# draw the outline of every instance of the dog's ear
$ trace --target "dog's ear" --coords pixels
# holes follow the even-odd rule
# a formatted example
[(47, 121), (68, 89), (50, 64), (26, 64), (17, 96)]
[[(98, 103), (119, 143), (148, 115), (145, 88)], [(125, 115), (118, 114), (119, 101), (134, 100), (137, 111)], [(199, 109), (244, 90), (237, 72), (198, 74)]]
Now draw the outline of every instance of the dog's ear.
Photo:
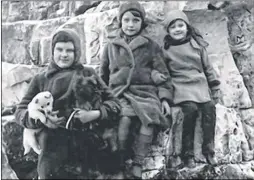
[(49, 96), (43, 96), (47, 99), (51, 98), (51, 94), (47, 95)]
[(38, 104), (39, 103), (39, 99), (36, 98), (35, 100), (35, 104)]

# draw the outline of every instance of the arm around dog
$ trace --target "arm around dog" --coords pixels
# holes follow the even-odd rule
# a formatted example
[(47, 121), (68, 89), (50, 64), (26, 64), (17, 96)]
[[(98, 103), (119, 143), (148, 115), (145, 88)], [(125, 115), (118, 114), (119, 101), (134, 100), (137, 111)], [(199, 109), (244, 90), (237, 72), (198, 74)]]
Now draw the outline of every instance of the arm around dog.
[(31, 81), (29, 85), (28, 89), (26, 93), (22, 99), (20, 103), (17, 107), (17, 109), (15, 113), (15, 119), (17, 122), (17, 123), (26, 128), (35, 129), (40, 128), (44, 126), (40, 121), (35, 122), (35, 120), (29, 117), (28, 111), (27, 109), (28, 105), (32, 100), (35, 95), (40, 92), (39, 87), (38, 80), (39, 82), (39, 75), (36, 75)]
[(99, 111), (100, 109), (100, 115), (99, 119), (102, 120), (106, 120), (110, 118), (111, 119), (118, 119), (119, 116), (121, 112), (121, 108), (119, 100), (114, 96), (108, 87), (104, 82), (96, 73), (93, 69), (92, 71), (93, 75), (95, 76), (98, 83), (98, 86), (102, 93), (101, 95), (102, 97), (102, 106), (101, 104)]
[(95, 78), (96, 83), (96, 88), (100, 93), (100, 98), (102, 101), (99, 106), (95, 107), (97, 109), (89, 110), (82, 109), (75, 113), (74, 117), (80, 119), (83, 123), (87, 123), (92, 121), (95, 120), (100, 120), (115, 119), (119, 116), (120, 112), (120, 106), (118, 101), (117, 98), (115, 98), (111, 92), (102, 80), (96, 73), (92, 68), (85, 67), (84, 70), (83, 74), (86, 78), (86, 76), (90, 77), (90, 76)]

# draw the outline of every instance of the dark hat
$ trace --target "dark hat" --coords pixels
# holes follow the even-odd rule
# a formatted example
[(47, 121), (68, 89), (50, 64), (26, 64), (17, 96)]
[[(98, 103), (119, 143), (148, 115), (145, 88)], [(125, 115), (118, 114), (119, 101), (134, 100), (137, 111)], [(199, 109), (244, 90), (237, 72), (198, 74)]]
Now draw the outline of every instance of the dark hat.
[(67, 28), (62, 28), (58, 30), (53, 34), (52, 38), (51, 47), (52, 45), (51, 51), (52, 49), (52, 54), (53, 56), (54, 48), (56, 43), (60, 41), (57, 40), (57, 37), (62, 35), (66, 36), (70, 39), (74, 46), (75, 57), (75, 61), (79, 61), (81, 56), (81, 42), (78, 34), (75, 30)]
[(143, 20), (144, 18), (145, 20), (146, 13), (144, 7), (138, 2), (126, 2), (128, 3), (124, 3), (120, 5), (118, 15), (118, 21), (121, 22), (121, 19), (124, 13), (130, 10), (134, 10), (139, 12), (141, 15)]
[(187, 24), (188, 26), (189, 24), (189, 20), (185, 13), (183, 11), (177, 10), (174, 10), (170, 11), (170, 12), (166, 14), (166, 17), (164, 21), (163, 22), (164, 27), (166, 31), (168, 30), (168, 26), (169, 26), (171, 22), (177, 19), (179, 19), (184, 20)]

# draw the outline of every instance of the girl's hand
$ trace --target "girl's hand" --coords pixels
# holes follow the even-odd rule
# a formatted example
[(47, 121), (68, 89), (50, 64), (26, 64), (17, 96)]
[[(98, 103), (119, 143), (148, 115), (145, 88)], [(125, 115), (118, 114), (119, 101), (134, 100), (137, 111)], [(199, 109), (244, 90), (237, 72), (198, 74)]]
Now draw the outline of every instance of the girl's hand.
[(171, 109), (167, 101), (165, 100), (163, 100), (162, 103), (162, 111), (165, 116), (171, 115)]
[(82, 123), (87, 123), (97, 119), (100, 117), (100, 111), (98, 110), (93, 110), (89, 111), (83, 110), (81, 110), (77, 112), (74, 116), (74, 118), (78, 118)]
[(221, 92), (220, 89), (216, 89), (218, 90), (213, 90), (211, 91), (212, 97), (213, 100), (216, 105), (218, 103), (221, 96)]
[(51, 114), (47, 114), (47, 119), (46, 123), (43, 123), (48, 127), (54, 129), (58, 127), (59, 127), (60, 124), (64, 123), (65, 119), (64, 117), (57, 117), (57, 116), (59, 112), (60, 111), (52, 111)]

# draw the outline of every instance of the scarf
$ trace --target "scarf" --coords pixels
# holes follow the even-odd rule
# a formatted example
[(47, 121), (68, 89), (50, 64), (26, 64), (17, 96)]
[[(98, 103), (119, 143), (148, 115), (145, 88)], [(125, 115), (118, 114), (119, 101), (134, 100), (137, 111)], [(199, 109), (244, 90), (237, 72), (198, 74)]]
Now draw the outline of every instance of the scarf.
[[(47, 79), (48, 78), (52, 76), (60, 71), (64, 70), (62, 69), (64, 68), (61, 68), (52, 60), (48, 67), (46, 74)], [(83, 69), (83, 65), (78, 61), (79, 62), (74, 62), (73, 65), (69, 66), (71, 67), (65, 68), (63, 69), (77, 70), (81, 70)]]
[(164, 38), (164, 48), (165, 50), (169, 49), (172, 44), (174, 46), (184, 44), (190, 41), (191, 37), (192, 38), (197, 42), (197, 44), (203, 48), (207, 47), (209, 45), (203, 38), (200, 32), (195, 28), (191, 26), (190, 25), (187, 33), (187, 36), (183, 39), (179, 41), (180, 40), (174, 40), (168, 33)]

